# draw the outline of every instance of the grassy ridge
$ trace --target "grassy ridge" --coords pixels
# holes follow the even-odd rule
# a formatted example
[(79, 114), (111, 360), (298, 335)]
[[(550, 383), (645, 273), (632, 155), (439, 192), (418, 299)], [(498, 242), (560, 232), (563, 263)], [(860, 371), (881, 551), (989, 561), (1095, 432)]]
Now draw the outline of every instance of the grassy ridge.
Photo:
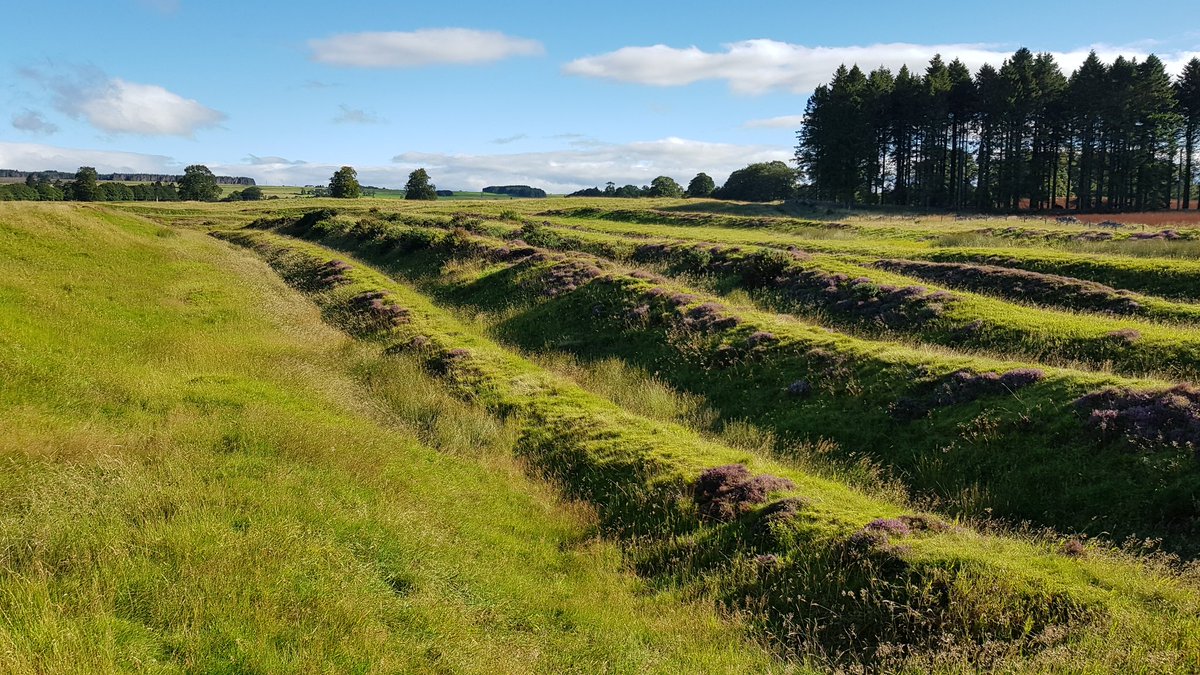
[[(1076, 252), (1028, 247), (979, 247), (974, 239), (949, 238), (932, 242), (901, 239), (859, 239), (840, 230), (831, 230), (822, 237), (804, 236), (769, 230), (651, 224), (633, 224), (615, 221), (564, 218), (551, 221), (555, 225), (638, 238), (662, 237), (740, 245), (759, 245), (784, 248), (798, 247), (811, 252), (879, 258), (891, 258), (982, 263), (1083, 279), (1122, 289), (1174, 299), (1200, 301), (1200, 262), (1187, 259)], [(1138, 242), (1130, 242), (1124, 246), (1131, 247)]]
[(323, 324), (319, 312), (250, 255), (192, 231), (173, 229), (87, 205), (0, 205), (0, 538), (0, 671), (7, 673), (184, 672), (794, 672), (744, 636), (744, 628), (668, 591), (652, 590), (623, 568), (620, 548), (595, 538), (595, 516), (527, 475), (512, 458), (513, 426), (453, 397), (412, 358), (385, 357)]
[[(528, 251), (465, 233), (392, 224), (369, 219), (358, 222), (314, 212), (307, 220), (283, 219), (284, 229), (370, 256), (444, 301), (491, 314), (495, 333), (529, 350), (563, 349), (588, 359), (618, 357), (646, 368), (676, 386), (704, 397), (726, 420), (747, 419), (791, 438), (811, 441), (830, 437), (850, 456), (864, 451), (895, 469), (916, 492), (937, 497), (944, 508), (963, 513), (985, 512), (1096, 534), (1162, 536), (1174, 550), (1192, 550), (1197, 534), (1196, 493), (1200, 470), (1190, 449), (1164, 449), (1149, 458), (1098, 442), (1086, 432), (1071, 403), (1081, 395), (1111, 384), (1155, 385), (1069, 370), (1052, 370), (1044, 381), (1007, 395), (994, 395), (943, 405), (915, 418), (895, 414), (896, 406), (931, 395), (956, 371), (1007, 372), (1025, 364), (957, 355), (931, 353), (856, 339), (746, 308), (723, 308), (721, 313), (737, 318), (736, 327), (706, 331), (680, 329), (691, 310), (714, 300), (692, 289), (636, 276), (611, 265), (598, 278), (571, 291), (562, 285), (575, 268), (597, 265), (595, 258)], [(760, 331), (771, 333), (771, 342), (750, 346), (749, 336)], [(803, 381), (812, 391), (790, 397), (789, 386)], [(1042, 489), (1047, 479), (1060, 484), (1054, 491)]]
[[(1200, 304), (1174, 301), (1155, 296), (1137, 293), (1067, 276), (1026, 271), (1017, 266), (999, 266), (975, 261), (943, 262), (921, 259), (935, 255), (909, 252), (908, 259), (880, 259), (872, 256), (819, 253), (810, 255), (816, 260), (830, 264), (838, 262), (864, 266), (874, 266), (950, 286), (1029, 304), (1036, 304), (1076, 311), (1093, 311), (1106, 314), (1122, 315), (1154, 321), (1196, 323), (1200, 318)], [(678, 247), (732, 248), (716, 243), (677, 238), (615, 235), (589, 230), (581, 226), (569, 228), (548, 225), (521, 226), (495, 221), (482, 221), (472, 227), (482, 233), (509, 238), (516, 236), (528, 238), (531, 230), (542, 245), (569, 250), (578, 250), (622, 260), (632, 260), (638, 257), (638, 251), (653, 243), (669, 243)], [(793, 241), (789, 244), (742, 246), (750, 251), (764, 252), (776, 249), (795, 251), (800, 247)], [(970, 269), (976, 275), (971, 278), (953, 277), (941, 272), (951, 266)], [(1200, 271), (1180, 268), (1176, 271), (1186, 276)], [(1176, 261), (1166, 261), (1167, 267), (1176, 267)], [(869, 275), (869, 271), (858, 269), (855, 273)]]
[[(1195, 590), (1130, 563), (1093, 553), (1080, 560), (1051, 552), (1046, 546), (940, 526), (925, 516), (924, 527), (883, 526), (878, 519), (899, 517), (905, 511), (771, 461), (707, 442), (672, 424), (651, 424), (540, 370), (478, 337), (415, 292), (330, 251), (265, 233), (243, 231), (221, 235), (255, 249), (295, 285), (307, 289), (331, 320), (399, 351), (416, 353), (456, 391), (509, 413), (522, 432), (516, 449), (575, 493), (596, 503), (612, 532), (625, 534), (640, 570), (652, 577), (709, 593), (762, 617), (763, 629), (787, 646), (836, 658), (868, 659), (874, 665), (959, 669), (972, 663), (1004, 667), (1043, 668), (1083, 663), (1102, 668), (1132, 667), (1149, 656), (1173, 667), (1193, 667), (1197, 634)], [(737, 519), (704, 524), (688, 485), (705, 468), (732, 462), (792, 480), (775, 501), (753, 506)], [(336, 285), (321, 284), (323, 269), (352, 267)], [(362, 297), (372, 297), (397, 310), (366, 309)], [(891, 539), (870, 534), (891, 527)], [(374, 317), (403, 317), (382, 325)], [(1145, 605), (1146, 592), (1158, 599)]]
[[(757, 296), (772, 308), (817, 318), (874, 335), (879, 333), (912, 337), (927, 343), (985, 351), (1009, 358), (1084, 364), (1126, 374), (1158, 373), (1166, 377), (1192, 379), (1200, 377), (1200, 331), (1192, 327), (1160, 324), (1137, 319), (1077, 313), (1012, 303), (979, 294), (921, 287), (919, 279), (827, 256), (794, 251), (789, 255), (767, 247), (735, 247), (665, 240), (627, 244), (609, 241), (607, 246), (595, 237), (563, 236), (544, 227), (526, 227), (512, 234), (528, 242), (564, 250), (605, 251), (623, 262), (657, 264), (671, 275), (716, 276), (718, 287), (736, 286), (764, 292)], [(1113, 291), (1112, 297), (1153, 313), (1154, 318), (1200, 318), (1200, 307), (1135, 296), (1119, 296)], [(916, 312), (918, 304), (929, 311)]]

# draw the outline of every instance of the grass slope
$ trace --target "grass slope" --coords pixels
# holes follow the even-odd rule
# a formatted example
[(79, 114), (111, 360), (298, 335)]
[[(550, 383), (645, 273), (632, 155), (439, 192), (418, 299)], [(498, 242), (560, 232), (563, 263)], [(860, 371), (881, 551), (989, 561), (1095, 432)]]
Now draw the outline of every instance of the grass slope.
[(595, 538), (596, 517), (526, 475), (510, 455), (516, 432), (509, 424), (453, 398), (412, 359), (385, 357), (323, 325), (319, 313), (252, 257), (199, 234), (84, 205), (0, 205), (0, 567), (0, 672), (732, 672), (796, 670), (743, 638), (743, 629), (670, 591), (653, 591), (623, 568), (619, 547)]
[[(642, 419), (492, 344), (417, 293), (354, 261), (313, 245), (262, 232), (240, 231), (220, 235), (260, 252), (287, 280), (311, 294), (330, 320), (397, 353), (415, 354), (461, 395), (507, 413), (519, 430), (516, 450), (571, 491), (597, 505), (608, 532), (625, 539), (639, 568), (653, 579), (713, 595), (761, 619), (761, 628), (787, 648), (841, 662), (941, 670), (983, 667), (1042, 669), (1085, 666), (1096, 669), (1135, 668), (1152, 660), (1168, 668), (1193, 668), (1200, 637), (1195, 588), (1130, 561), (1091, 550), (1082, 559), (1056, 554), (1048, 544), (979, 534), (960, 527), (944, 527), (927, 515), (894, 525), (906, 510), (777, 462), (701, 439), (684, 428)], [(795, 487), (769, 482), (780, 491), (775, 500), (749, 499), (735, 517), (706, 521), (699, 492), (692, 493), (691, 482), (708, 467), (736, 463), (791, 480)], [(412, 242), (375, 240), (377, 247), (403, 247)]]
[[(1196, 549), (1196, 495), (1200, 467), (1191, 448), (1160, 448), (1149, 454), (1132, 453), (1088, 434), (1072, 403), (1077, 397), (1109, 385), (1162, 386), (1158, 383), (1062, 369), (1050, 370), (1044, 381), (1011, 393), (970, 398), (913, 417), (895, 415), (896, 406), (931, 395), (958, 370), (1000, 373), (1022, 368), (1025, 364), (864, 341), (747, 307), (727, 306), (719, 311), (736, 319), (736, 327), (706, 332), (684, 328), (690, 312), (716, 300), (697, 291), (610, 266), (591, 282), (570, 282), (574, 270), (599, 267), (589, 256), (551, 255), (460, 232), (400, 225), (371, 219), (356, 221), (314, 212), (305, 220), (283, 220), (283, 229), (366, 255), (446, 302), (477, 312), (499, 337), (531, 351), (566, 350), (587, 360), (619, 358), (652, 372), (673, 385), (702, 397), (727, 422), (745, 419), (793, 440), (816, 442), (823, 438), (836, 440), (839, 454), (851, 461), (865, 452), (895, 471), (915, 492), (956, 513), (995, 515), (1119, 538), (1132, 535), (1165, 537), (1169, 549), (1187, 552)], [(800, 381), (809, 387), (801, 397), (788, 395), (789, 386)], [(767, 332), (771, 341), (752, 346), (750, 335)], [(1043, 489), (1049, 480), (1059, 486), (1054, 490)]]

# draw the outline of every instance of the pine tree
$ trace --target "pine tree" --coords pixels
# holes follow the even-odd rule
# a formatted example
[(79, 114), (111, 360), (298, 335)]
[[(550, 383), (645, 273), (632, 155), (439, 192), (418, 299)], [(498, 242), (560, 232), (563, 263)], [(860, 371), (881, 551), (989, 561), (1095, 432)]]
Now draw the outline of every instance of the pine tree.
[(1193, 57), (1186, 65), (1175, 87), (1175, 93), (1179, 106), (1179, 111), (1182, 117), (1184, 156), (1182, 172), (1182, 198), (1181, 209), (1190, 209), (1194, 170), (1193, 160), (1197, 144), (1200, 140), (1200, 58)]

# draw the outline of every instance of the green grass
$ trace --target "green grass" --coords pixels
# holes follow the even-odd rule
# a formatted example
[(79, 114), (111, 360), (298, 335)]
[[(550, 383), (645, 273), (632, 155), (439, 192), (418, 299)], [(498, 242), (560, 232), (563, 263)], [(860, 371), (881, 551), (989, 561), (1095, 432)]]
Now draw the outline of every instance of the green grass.
[[(1195, 668), (1195, 589), (1133, 561), (1094, 550), (1082, 560), (1056, 555), (1051, 544), (978, 534), (964, 528), (904, 537), (903, 544), (863, 558), (845, 554), (847, 539), (873, 518), (900, 515), (904, 509), (770, 459), (704, 440), (674, 423), (651, 423), (496, 346), (406, 286), (394, 283), (352, 258), (348, 285), (323, 291), (313, 275), (320, 266), (339, 257), (325, 249), (266, 233), (241, 231), (221, 235), (258, 251), (289, 281), (309, 291), (331, 321), (391, 348), (418, 355), (459, 395), (508, 413), (521, 432), (516, 450), (571, 491), (596, 505), (609, 533), (630, 539), (639, 569), (661, 583), (710, 593), (763, 619), (762, 629), (786, 646), (833, 659), (880, 663), (876, 647), (890, 650), (889, 667), (956, 670), (978, 664), (1005, 669), (1057, 669), (1085, 664), (1099, 670), (1129, 668), (1153, 658), (1168, 668)], [(686, 482), (703, 468), (733, 461), (794, 480), (803, 502), (799, 516), (764, 533), (760, 510), (730, 524), (699, 526), (686, 497)], [(353, 299), (366, 290), (375, 290), (406, 311), (406, 320), (392, 328), (368, 321)], [(755, 569), (748, 558), (769, 551), (779, 566)], [(928, 652), (930, 630), (939, 649)], [(843, 632), (851, 624), (856, 627), (856, 638)]]
[[(900, 281), (871, 266), (875, 259), (992, 248), (1011, 256), (1060, 256), (1071, 262), (1117, 259), (1145, 284), (1187, 268), (1186, 246), (1174, 257), (1096, 255), (1068, 241), (1074, 228), (1023, 221), (1010, 235), (997, 222), (855, 216), (846, 228), (792, 205), (737, 205), (695, 200), (559, 200), (458, 201), (309, 200), (252, 204), (0, 205), (0, 367), (16, 374), (0, 386), (0, 407), (20, 430), (0, 442), (15, 469), (0, 484), (0, 654), (0, 670), (125, 669), (260, 670), (736, 672), (797, 669), (923, 672), (1189, 672), (1200, 668), (1200, 592), (1193, 568), (1167, 556), (1140, 557), (1096, 541), (1077, 547), (1068, 533), (1159, 535), (1171, 550), (1193, 550), (1198, 466), (1192, 448), (1133, 453), (1089, 435), (1071, 402), (1106, 383), (1154, 388), (1170, 384), (1079, 369), (1046, 367), (1045, 380), (1015, 392), (945, 405), (916, 420), (889, 414), (888, 407), (927, 391), (955, 370), (999, 371), (1056, 361), (1039, 353), (1014, 361), (909, 333), (886, 334), (801, 307), (776, 315), (740, 268), (792, 245), (817, 253), (805, 262)], [(704, 470), (728, 463), (791, 480), (722, 521), (705, 517), (692, 483)], [(742, 246), (730, 276), (646, 263), (675, 277), (650, 276), (627, 256), (638, 244), (668, 241)], [(973, 313), (1044, 339), (1075, 316), (1085, 332), (1112, 318), (1041, 310), (1030, 320), (1011, 302), (963, 293)], [(581, 208), (654, 212), (647, 223), (543, 213)], [(909, 514), (936, 525), (879, 538), (869, 524)], [(737, 325), (698, 329), (684, 319), (705, 301)], [(517, 231), (530, 240), (588, 253), (517, 250)], [(320, 269), (336, 259), (352, 267), (336, 285)], [(262, 257), (272, 269), (203, 234), (210, 231)], [(807, 397), (784, 392), (797, 377), (813, 385)], [(1013, 529), (1023, 519), (1058, 531)], [(382, 292), (381, 310), (362, 297)]]
[(452, 397), (412, 359), (388, 357), (325, 326), (318, 311), (246, 254), (202, 235), (91, 206), (2, 204), (0, 213), (0, 419), (0, 672), (646, 672), (781, 670), (785, 667), (702, 601), (684, 601), (674, 590), (650, 588), (624, 568), (620, 547), (596, 538), (596, 516), (527, 475), (511, 454), (517, 431), (508, 423)]
[[(736, 303), (727, 309), (741, 320), (739, 327), (709, 335), (677, 330), (672, 320), (680, 311), (646, 294), (657, 283), (632, 277), (620, 268), (557, 298), (542, 291), (560, 264), (597, 261), (584, 257), (507, 264), (488, 262), (487, 251), (506, 247), (499, 241), (436, 229), (336, 218), (291, 228), (330, 244), (367, 255), (445, 303), (473, 311), (497, 336), (530, 352), (568, 351), (586, 360), (618, 358), (655, 374), (673, 386), (699, 397), (726, 423), (745, 420), (779, 435), (785, 446), (835, 440), (841, 460), (853, 466), (863, 454), (892, 469), (916, 494), (951, 512), (978, 516), (986, 513), (1121, 539), (1131, 535), (1163, 537), (1172, 550), (1191, 551), (1197, 546), (1194, 495), (1200, 472), (1188, 449), (1177, 449), (1153, 458), (1103, 446), (1086, 433), (1071, 403), (1079, 396), (1107, 385), (1162, 386), (1160, 381), (1126, 381), (1111, 375), (1066, 369), (1052, 370), (1046, 381), (1017, 394), (947, 407), (919, 420), (896, 419), (888, 413), (889, 406), (927, 390), (954, 370), (1006, 372), (1025, 363), (861, 340)], [(747, 352), (745, 336), (758, 330), (770, 331), (779, 343)], [(818, 394), (802, 400), (790, 399), (783, 390), (801, 378), (813, 384)], [(649, 307), (649, 324), (624, 321), (625, 312), (641, 303)], [(1046, 479), (1065, 474), (1075, 479), (1054, 490), (1043, 489)], [(690, 288), (666, 286), (694, 294), (690, 306), (717, 299)], [(721, 348), (733, 355), (721, 362)]]

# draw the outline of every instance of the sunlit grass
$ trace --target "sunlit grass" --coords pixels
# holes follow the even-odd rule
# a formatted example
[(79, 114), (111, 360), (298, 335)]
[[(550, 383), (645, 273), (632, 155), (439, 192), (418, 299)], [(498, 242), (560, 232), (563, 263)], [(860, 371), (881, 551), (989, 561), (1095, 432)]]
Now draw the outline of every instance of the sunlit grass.
[(8, 673), (145, 671), (256, 672), (741, 672), (782, 668), (732, 621), (667, 591), (653, 592), (623, 568), (619, 548), (595, 537), (595, 515), (529, 477), (511, 452), (515, 434), (508, 423), (452, 397), (414, 362), (385, 356), (322, 324), (320, 313), (251, 257), (203, 235), (74, 205), (0, 206), (0, 467), (0, 671)]

